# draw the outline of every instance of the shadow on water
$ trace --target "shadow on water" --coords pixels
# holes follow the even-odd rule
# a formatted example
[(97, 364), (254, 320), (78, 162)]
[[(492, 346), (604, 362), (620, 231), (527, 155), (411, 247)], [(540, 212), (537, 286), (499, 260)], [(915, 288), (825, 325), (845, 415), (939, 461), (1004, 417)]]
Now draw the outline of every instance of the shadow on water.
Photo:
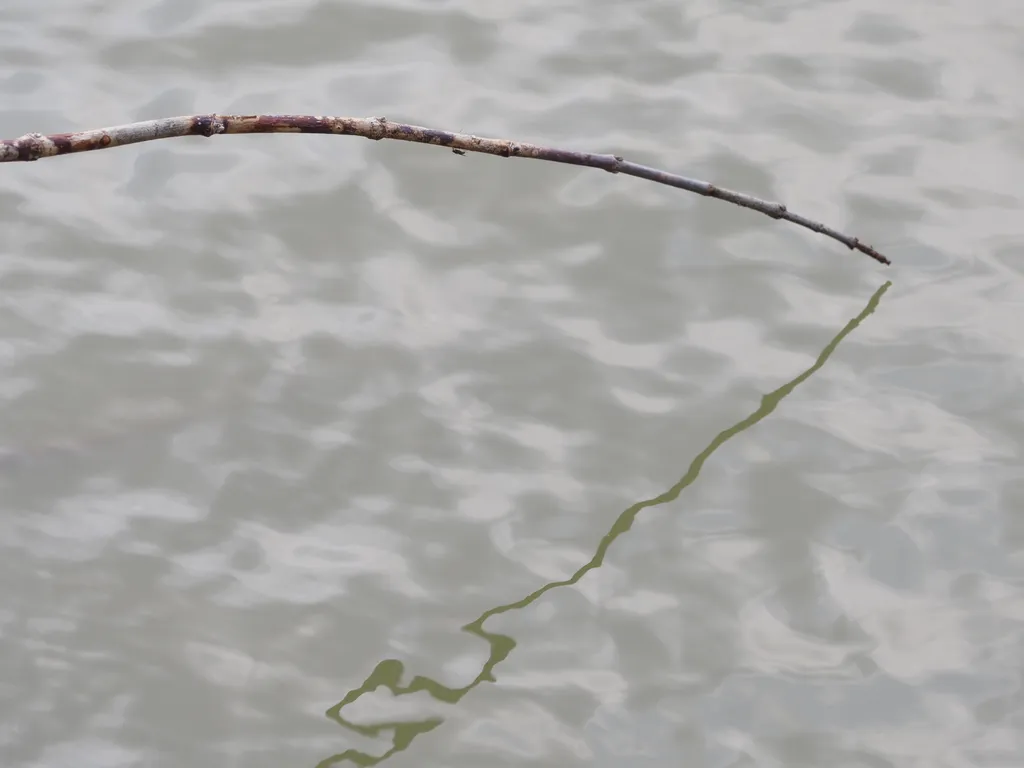
[(485, 630), (483, 624), (491, 617), (527, 607), (549, 591), (578, 583), (586, 573), (601, 566), (608, 551), (615, 540), (630, 529), (637, 516), (643, 509), (674, 501), (683, 490), (696, 480), (706, 460), (729, 439), (753, 426), (773, 412), (784, 398), (825, 364), (840, 343), (874, 311), (892, 282), (886, 282), (872, 296), (863, 310), (844, 327), (822, 351), (813, 365), (789, 382), (762, 397), (759, 407), (748, 416), (720, 433), (692, 461), (683, 477), (673, 486), (658, 496), (638, 502), (623, 511), (600, 542), (592, 558), (567, 579), (548, 583), (520, 600), (491, 608), (461, 629), (484, 640), (490, 647), (489, 656), (476, 678), (465, 687), (451, 688), (427, 677), (416, 676), (405, 686), (401, 685), (404, 667), (401, 661), (393, 659), (381, 661), (360, 687), (351, 691), (337, 704), (327, 710), (326, 715), (343, 727), (363, 736), (375, 738), (386, 732), (392, 732), (392, 747), (378, 757), (352, 748), (318, 762), (317, 768), (325, 768), (348, 761), (358, 766), (373, 766), (408, 748), (417, 736), (435, 729), (444, 721), (436, 717), (412, 721), (401, 721), (362, 725), (350, 722), (341, 715), (342, 710), (363, 696), (383, 686), (396, 697), (423, 692), (440, 702), (454, 704), (483, 682), (494, 682), (493, 669), (509, 655), (516, 645), (514, 638)]

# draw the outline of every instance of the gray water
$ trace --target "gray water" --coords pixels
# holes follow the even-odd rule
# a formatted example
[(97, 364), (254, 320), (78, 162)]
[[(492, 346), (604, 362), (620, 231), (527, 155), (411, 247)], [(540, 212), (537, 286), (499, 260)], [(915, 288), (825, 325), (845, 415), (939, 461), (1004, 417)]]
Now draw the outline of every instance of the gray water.
[(284, 135), (179, 139), (17, 165), (0, 170), (0, 766), (33, 768), (339, 766), (1018, 766), (1024, 764), (1024, 139), (1024, 35), (1019, 2), (552, 0), (519, 3), (305, 0), (7, 0), (0, 11), (0, 137), (93, 128), (176, 114), (278, 112), (371, 116), (573, 149), (604, 152), (763, 196), (871, 242), (894, 259), (889, 269), (818, 235), (718, 201), (599, 171), (353, 138)]

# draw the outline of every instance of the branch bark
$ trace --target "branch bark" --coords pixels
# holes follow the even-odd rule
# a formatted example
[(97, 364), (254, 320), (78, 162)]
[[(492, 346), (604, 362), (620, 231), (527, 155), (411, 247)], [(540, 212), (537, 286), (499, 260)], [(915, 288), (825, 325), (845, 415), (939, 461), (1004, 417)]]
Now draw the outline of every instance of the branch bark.
[(299, 115), (252, 115), (240, 116), (209, 114), (166, 118), (80, 132), (49, 135), (30, 133), (16, 139), (0, 140), (0, 162), (32, 161), (41, 158), (132, 144), (173, 137), (261, 133), (307, 133), (361, 136), (372, 140), (391, 139), (447, 147), (460, 154), (472, 152), (508, 157), (521, 157), (594, 168), (641, 178), (754, 210), (776, 219), (782, 219), (831, 238), (886, 265), (891, 263), (883, 254), (856, 238), (790, 211), (781, 203), (771, 202), (705, 182), (627, 161), (616, 155), (587, 153), (451, 132), (389, 121), (382, 117), (360, 118)]

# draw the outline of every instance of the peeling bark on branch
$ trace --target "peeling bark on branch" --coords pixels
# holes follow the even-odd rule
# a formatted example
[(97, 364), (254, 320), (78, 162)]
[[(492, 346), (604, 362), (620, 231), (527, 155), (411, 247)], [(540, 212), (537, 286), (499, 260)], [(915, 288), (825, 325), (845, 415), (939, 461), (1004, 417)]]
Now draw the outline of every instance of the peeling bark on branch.
[(522, 157), (593, 168), (633, 176), (731, 203), (760, 212), (773, 218), (785, 220), (831, 238), (884, 264), (891, 264), (886, 257), (860, 240), (788, 210), (784, 204), (766, 201), (705, 182), (634, 163), (614, 155), (579, 152), (499, 139), (485, 138), (389, 121), (382, 117), (362, 118), (297, 115), (253, 115), (239, 116), (211, 114), (165, 118), (94, 130), (45, 136), (34, 132), (12, 140), (0, 140), (0, 162), (32, 161), (41, 158), (119, 146), (173, 137), (260, 133), (309, 133), (359, 136), (374, 140), (388, 139), (443, 146), (461, 154), (472, 152), (508, 157)]

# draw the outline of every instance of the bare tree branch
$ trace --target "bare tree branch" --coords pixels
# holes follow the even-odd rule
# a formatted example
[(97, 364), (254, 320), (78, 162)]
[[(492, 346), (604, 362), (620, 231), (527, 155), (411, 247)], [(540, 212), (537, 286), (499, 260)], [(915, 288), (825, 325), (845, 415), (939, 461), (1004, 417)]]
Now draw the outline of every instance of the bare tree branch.
[(891, 264), (886, 257), (858, 239), (787, 210), (785, 205), (760, 199), (711, 184), (627, 161), (616, 155), (585, 153), (499, 139), (485, 138), (389, 121), (384, 118), (358, 118), (302, 115), (258, 115), (236, 116), (211, 114), (165, 118), (94, 130), (45, 136), (34, 132), (12, 140), (0, 140), (0, 162), (30, 161), (42, 158), (181, 136), (263, 133), (311, 133), (361, 136), (373, 140), (392, 139), (447, 147), (458, 153), (473, 152), (509, 157), (521, 157), (595, 168), (637, 177), (725, 201), (760, 212), (773, 218), (785, 220), (831, 238), (884, 264)]

